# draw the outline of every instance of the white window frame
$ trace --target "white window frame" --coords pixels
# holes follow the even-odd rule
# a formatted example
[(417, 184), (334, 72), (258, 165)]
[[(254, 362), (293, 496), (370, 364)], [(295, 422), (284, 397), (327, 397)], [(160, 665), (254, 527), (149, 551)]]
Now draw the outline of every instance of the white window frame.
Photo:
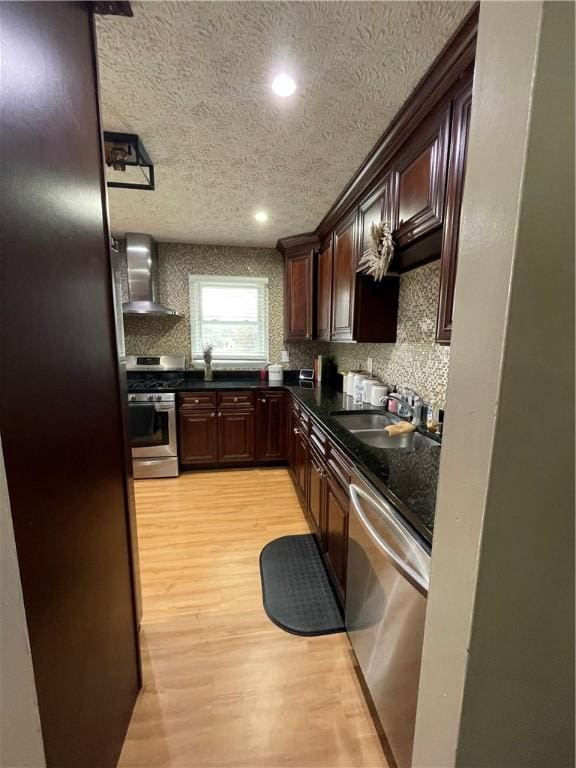
[(198, 284), (242, 285), (261, 288), (260, 300), (264, 302), (264, 306), (259, 315), (262, 324), (260, 330), (264, 340), (263, 354), (258, 356), (239, 358), (213, 358), (212, 368), (232, 369), (237, 368), (259, 368), (267, 365), (269, 361), (269, 324), (268, 277), (263, 277), (189, 274), (190, 343), (192, 365), (196, 368), (204, 368), (204, 362), (202, 354), (202, 343), (195, 345), (196, 339), (199, 333), (200, 316), (196, 298), (196, 288)]

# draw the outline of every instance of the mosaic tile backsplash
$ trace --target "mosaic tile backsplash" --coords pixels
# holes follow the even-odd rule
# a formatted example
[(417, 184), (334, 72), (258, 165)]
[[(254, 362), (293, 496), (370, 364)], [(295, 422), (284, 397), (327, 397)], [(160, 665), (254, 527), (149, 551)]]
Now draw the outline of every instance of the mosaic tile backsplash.
[(427, 402), (436, 404), (443, 408), (445, 403), (450, 351), (450, 347), (435, 344), (436, 318), (439, 292), (440, 262), (436, 261), (407, 273), (401, 277), (400, 285), (397, 339), (396, 344), (303, 343), (289, 345), (291, 367), (297, 368), (310, 363), (316, 354), (331, 355), (335, 357), (340, 370), (365, 369), (368, 357), (373, 357), (373, 374), (383, 382), (412, 388)]
[[(283, 259), (276, 249), (186, 244), (182, 243), (158, 243), (159, 265), (159, 289), (161, 302), (175, 309), (180, 317), (125, 316), (126, 355), (183, 354), (190, 360), (191, 350), (189, 296), (189, 274), (202, 274), (268, 277), (269, 283), (269, 355), (271, 361), (279, 361), (283, 343)], [(127, 300), (127, 280), (123, 285), (123, 300)]]
[[(179, 243), (158, 243), (160, 300), (175, 309), (181, 317), (125, 317), (126, 353), (130, 355), (159, 354), (183, 354), (190, 358), (190, 326), (188, 296), (188, 274), (252, 275), (269, 278), (269, 349), (271, 362), (279, 361), (281, 349), (287, 349), (290, 356), (290, 368), (310, 367), (316, 354), (334, 355), (340, 369), (365, 368), (367, 357), (373, 357), (373, 373), (383, 381), (413, 388), (427, 401), (444, 407), (449, 363), (450, 348), (436, 344), (434, 340), (439, 287), (440, 265), (437, 261), (401, 276), (397, 342), (393, 344), (359, 344), (307, 342), (283, 343), (283, 259), (274, 249), (199, 245)], [(127, 285), (123, 285), (123, 299), (127, 300)]]

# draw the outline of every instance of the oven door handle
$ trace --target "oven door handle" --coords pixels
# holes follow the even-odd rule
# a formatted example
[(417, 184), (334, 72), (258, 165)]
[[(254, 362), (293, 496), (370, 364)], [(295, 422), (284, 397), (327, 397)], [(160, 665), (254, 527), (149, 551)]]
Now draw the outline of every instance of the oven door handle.
[(169, 412), (169, 411), (174, 409), (174, 406), (175, 407), (173, 403), (155, 403), (154, 406), (154, 410), (157, 412)]

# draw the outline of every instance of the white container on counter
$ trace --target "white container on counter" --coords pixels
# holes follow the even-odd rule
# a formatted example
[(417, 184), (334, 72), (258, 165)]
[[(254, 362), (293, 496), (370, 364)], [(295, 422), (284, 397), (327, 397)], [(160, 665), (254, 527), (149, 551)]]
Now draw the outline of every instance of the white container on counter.
[(370, 401), (371, 405), (381, 407), (385, 406), (387, 401), (385, 399), (388, 393), (388, 387), (383, 385), (377, 384), (378, 385), (373, 385), (371, 393), (371, 399)]
[(363, 403), (371, 403), (371, 394), (373, 386), (379, 383), (377, 379), (365, 378), (363, 384)]
[(355, 405), (362, 404), (363, 400), (363, 385), (365, 377), (357, 374), (354, 378), (354, 386), (353, 399)]
[(268, 366), (268, 380), (269, 384), (274, 385), (281, 385), (283, 382), (283, 369), (282, 365), (276, 364), (272, 364)]

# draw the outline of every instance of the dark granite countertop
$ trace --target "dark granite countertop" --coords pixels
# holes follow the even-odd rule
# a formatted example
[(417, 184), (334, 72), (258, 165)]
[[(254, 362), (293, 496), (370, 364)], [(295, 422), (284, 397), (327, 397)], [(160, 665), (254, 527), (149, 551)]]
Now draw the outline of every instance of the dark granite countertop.
[(326, 431), (358, 468), (395, 506), (428, 543), (432, 544), (438, 475), (441, 445), (437, 438), (426, 439), (423, 435), (430, 436), (425, 430), (420, 430), (411, 448), (383, 449), (369, 446), (362, 442), (335, 420), (331, 413), (346, 411), (383, 411), (367, 405), (354, 406), (351, 397), (332, 389), (320, 386), (312, 390), (293, 386), (286, 386), (304, 407), (319, 421)]
[[(259, 379), (257, 374), (227, 374), (219, 371), (214, 381), (206, 382), (198, 372), (187, 372), (183, 374), (160, 374), (165, 383), (174, 380), (174, 384), (163, 387), (163, 391), (176, 392), (228, 389), (264, 389), (283, 388), (291, 392), (319, 423), (355, 465), (377, 489), (393, 503), (405, 518), (430, 545), (432, 541), (441, 445), (437, 438), (425, 439), (430, 434), (421, 429), (411, 448), (385, 449), (370, 446), (360, 441), (349, 431), (335, 420), (332, 413), (346, 411), (383, 411), (368, 405), (353, 406), (352, 398), (326, 385), (322, 385), (312, 388), (299, 386), (294, 372), (288, 372), (283, 385), (272, 385)], [(128, 374), (131, 381), (130, 392), (148, 391), (143, 374)], [(137, 377), (139, 386), (134, 387)]]

